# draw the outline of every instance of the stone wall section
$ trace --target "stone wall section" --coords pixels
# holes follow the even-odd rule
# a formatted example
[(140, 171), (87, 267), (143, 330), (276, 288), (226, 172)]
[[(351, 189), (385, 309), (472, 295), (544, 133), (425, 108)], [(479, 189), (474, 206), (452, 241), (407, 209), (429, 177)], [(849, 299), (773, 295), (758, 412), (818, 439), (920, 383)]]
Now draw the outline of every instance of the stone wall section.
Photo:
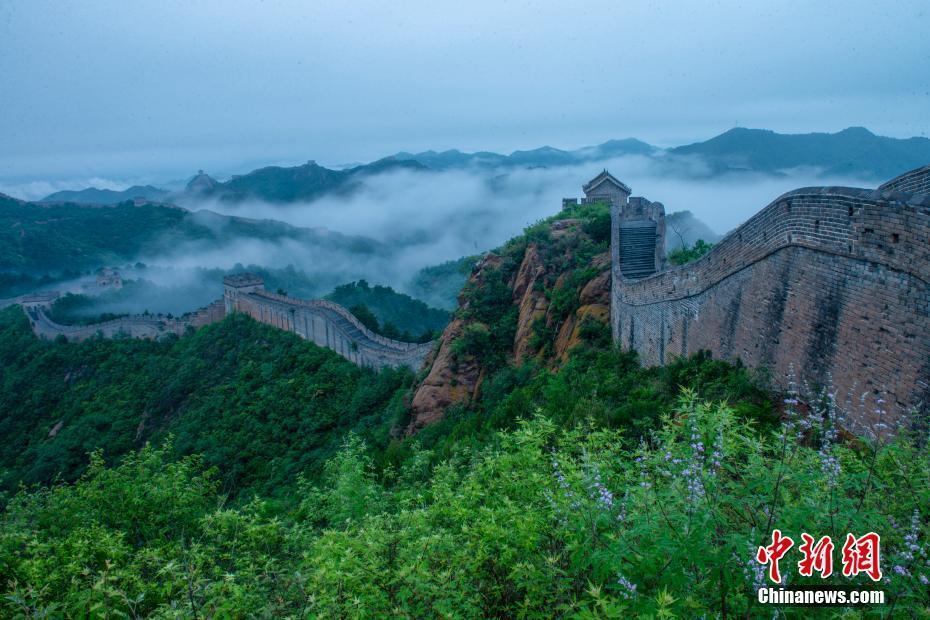
[(224, 278), (224, 297), (193, 313), (177, 318), (157, 316), (130, 316), (90, 325), (62, 325), (51, 320), (45, 310), (50, 300), (32, 303), (19, 300), (37, 336), (48, 340), (62, 336), (71, 341), (80, 341), (95, 337), (123, 337), (157, 339), (170, 334), (183, 335), (189, 330), (222, 320), (229, 313), (242, 312), (263, 323), (292, 332), (318, 345), (331, 349), (359, 366), (375, 368), (406, 366), (417, 372), (436, 343), (411, 343), (396, 341), (372, 332), (344, 307), (326, 300), (301, 300), (264, 291), (262, 280), (248, 273)]
[(638, 351), (644, 364), (665, 364), (676, 356), (685, 356), (702, 349), (724, 359), (739, 359), (751, 367), (767, 367), (776, 386), (784, 388), (791, 368), (799, 380), (821, 386), (831, 381), (840, 399), (885, 391), (889, 406), (899, 416), (913, 406), (928, 408), (930, 397), (930, 196), (910, 195), (889, 191), (825, 187), (800, 189), (784, 194), (726, 237), (711, 252), (695, 262), (636, 281), (619, 280), (617, 263), (612, 264), (611, 321), (614, 338), (623, 348)]
[(138, 315), (119, 318), (104, 322), (87, 325), (65, 325), (54, 322), (46, 313), (43, 305), (23, 305), (24, 310), (32, 326), (33, 331), (38, 337), (51, 340), (62, 336), (71, 341), (81, 341), (96, 337), (124, 337), (150, 339), (157, 339), (170, 334), (182, 336), (190, 329), (195, 329), (207, 324), (221, 320), (225, 315), (224, 301), (220, 299), (194, 313), (178, 318)]
[(360, 323), (357, 318), (342, 306), (325, 300), (302, 300), (272, 293), (260, 288), (227, 296), (227, 304), (232, 296), (231, 310), (244, 313), (259, 321), (294, 333), (321, 346), (329, 348), (359, 366), (375, 368), (405, 366), (416, 372), (420, 369), (436, 343), (410, 343), (393, 340), (373, 332)]
[(923, 194), (930, 194), (930, 165), (907, 172), (881, 185), (878, 189), (904, 193)]

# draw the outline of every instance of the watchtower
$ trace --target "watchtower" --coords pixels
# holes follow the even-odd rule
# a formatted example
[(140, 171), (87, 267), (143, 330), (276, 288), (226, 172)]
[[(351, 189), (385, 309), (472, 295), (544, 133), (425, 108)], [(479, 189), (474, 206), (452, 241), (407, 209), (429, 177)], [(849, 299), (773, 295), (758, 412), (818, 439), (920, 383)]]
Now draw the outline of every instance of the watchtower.
[(666, 231), (664, 205), (639, 197), (630, 197), (631, 189), (605, 169), (582, 187), (585, 196), (581, 202), (587, 204), (602, 202), (610, 205), (611, 215), (611, 251), (614, 282), (644, 278), (664, 269), (666, 265), (665, 252), (665, 237)]
[(259, 290), (264, 290), (264, 283), (262, 278), (256, 274), (248, 273), (240, 273), (223, 277), (224, 293), (224, 297), (226, 309), (226, 313), (229, 314), (235, 310), (237, 301), (240, 296)]
[(603, 171), (582, 187), (585, 197), (582, 202), (587, 204), (599, 202), (604, 202), (614, 206), (620, 206), (626, 203), (628, 198), (631, 194), (631, 190), (628, 186), (617, 179), (605, 169)]

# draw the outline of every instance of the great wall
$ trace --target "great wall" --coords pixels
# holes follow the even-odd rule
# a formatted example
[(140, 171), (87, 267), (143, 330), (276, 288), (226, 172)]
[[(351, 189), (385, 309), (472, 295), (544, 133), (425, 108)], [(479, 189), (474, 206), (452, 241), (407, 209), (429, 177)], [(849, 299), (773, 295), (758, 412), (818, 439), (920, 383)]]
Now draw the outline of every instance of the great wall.
[(373, 332), (366, 327), (350, 312), (339, 304), (324, 300), (306, 301), (264, 291), (262, 279), (250, 274), (238, 274), (224, 278), (224, 300), (226, 313), (242, 312), (261, 322), (292, 332), (321, 346), (332, 349), (350, 361), (364, 367), (406, 366), (415, 371), (419, 370), (435, 343), (409, 343), (390, 339)]
[(372, 332), (346, 309), (335, 303), (324, 300), (306, 301), (264, 291), (263, 279), (252, 274), (238, 274), (224, 277), (224, 297), (197, 311), (179, 318), (141, 315), (123, 317), (106, 322), (87, 325), (64, 325), (54, 322), (45, 310), (58, 296), (55, 292), (26, 295), (8, 301), (21, 304), (37, 337), (48, 339), (65, 338), (70, 341), (80, 341), (95, 337), (123, 337), (156, 339), (170, 334), (183, 335), (189, 330), (222, 320), (228, 313), (239, 312), (247, 314), (256, 320), (294, 333), (321, 346), (330, 348), (356, 365), (378, 369), (387, 366), (403, 366), (418, 370), (433, 347), (433, 343), (410, 343), (393, 340)]
[(785, 390), (791, 377), (814, 388), (830, 386), (841, 403), (853, 403), (867, 395), (871, 402), (887, 401), (865, 411), (850, 412), (856, 424), (873, 424), (872, 414), (888, 416), (878, 424), (905, 422), (916, 409), (925, 414), (930, 406), (930, 166), (906, 173), (874, 190), (839, 187), (800, 188), (782, 195), (728, 235), (708, 253), (694, 262), (669, 269), (664, 256), (664, 209), (661, 204), (629, 197), (630, 189), (605, 172), (585, 187), (588, 200), (606, 200), (612, 205), (611, 326), (614, 340), (624, 349), (637, 351), (644, 364), (664, 364), (672, 358), (707, 349), (716, 357), (767, 369), (774, 385)]
[[(868, 395), (873, 401), (884, 400), (888, 424), (911, 420), (910, 413), (930, 411), (930, 170), (929, 166), (905, 173), (873, 190), (842, 187), (804, 187), (782, 195), (726, 236), (703, 257), (684, 265), (669, 268), (665, 255), (665, 214), (663, 204), (632, 196), (630, 188), (605, 171), (583, 186), (585, 203), (605, 202), (611, 205), (610, 325), (614, 341), (625, 350), (635, 350), (645, 365), (660, 365), (704, 349), (717, 357), (768, 370), (774, 388), (787, 389), (789, 380), (816, 387), (830, 386), (847, 405)], [(37, 336), (80, 340), (100, 335), (151, 338), (186, 332), (237, 311), (333, 350), (354, 363), (365, 367), (405, 366), (417, 372), (436, 344), (398, 342), (373, 333), (345, 308), (325, 300), (305, 301), (265, 291), (261, 279), (248, 273), (224, 277), (224, 298), (197, 312), (178, 318), (135, 316), (87, 326), (65, 326), (51, 321), (44, 309), (55, 300), (54, 294), (37, 294), (6, 301), (21, 303)], [(852, 423), (870, 424), (869, 414), (859, 410)], [(577, 204), (577, 199), (564, 199), (563, 206)]]

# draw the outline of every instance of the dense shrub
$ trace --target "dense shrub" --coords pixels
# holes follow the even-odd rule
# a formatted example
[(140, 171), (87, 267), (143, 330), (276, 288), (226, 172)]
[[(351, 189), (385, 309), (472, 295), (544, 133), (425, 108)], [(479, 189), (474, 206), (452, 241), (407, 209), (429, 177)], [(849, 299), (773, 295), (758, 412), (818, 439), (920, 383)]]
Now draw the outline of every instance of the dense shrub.
[(0, 491), (14, 489), (20, 484), (46, 484), (58, 478), (71, 481), (81, 475), (88, 463), (87, 453), (100, 449), (102, 458), (108, 463), (152, 440), (158, 442), (171, 432), (174, 455), (201, 454), (208, 465), (219, 467), (218, 475), (225, 491), (234, 495), (259, 490), (265, 495), (285, 495), (299, 473), (318, 471), (335, 450), (345, 432), (353, 428), (367, 437), (385, 438), (413, 378), (410, 371), (387, 369), (379, 373), (357, 367), (333, 352), (303, 340), (297, 336), (259, 323), (238, 314), (182, 338), (170, 338), (160, 342), (127, 339), (86, 341), (81, 343), (45, 342), (35, 339), (21, 310), (15, 306), (0, 313)]
[[(880, 611), (896, 618), (929, 614), (926, 506), (930, 505), (930, 452), (904, 437), (887, 444), (870, 441), (837, 443), (827, 415), (814, 417), (791, 411), (783, 424), (766, 432), (725, 405), (702, 402), (687, 390), (654, 431), (635, 441), (620, 430), (595, 430), (585, 421), (565, 429), (539, 414), (481, 446), (462, 450), (432, 468), (430, 453), (415, 449), (399, 468), (378, 476), (359, 439), (350, 437), (317, 484), (301, 483), (298, 506), (282, 517), (258, 500), (233, 510), (216, 500), (214, 478), (195, 458), (171, 463), (172, 448), (147, 448), (110, 470), (97, 459), (76, 484), (20, 494), (7, 506), (0, 529), (0, 568), (5, 576), (5, 614), (87, 616), (534, 617), (570, 616), (583, 617), (769, 617), (773, 610), (756, 606), (753, 594), (764, 576), (752, 556), (776, 527), (796, 538), (806, 531), (842, 540), (846, 532), (881, 532), (886, 605)], [(866, 577), (801, 578), (787, 555), (781, 566), (793, 583), (870, 584)], [(803, 617), (833, 617), (834, 609), (803, 608)]]

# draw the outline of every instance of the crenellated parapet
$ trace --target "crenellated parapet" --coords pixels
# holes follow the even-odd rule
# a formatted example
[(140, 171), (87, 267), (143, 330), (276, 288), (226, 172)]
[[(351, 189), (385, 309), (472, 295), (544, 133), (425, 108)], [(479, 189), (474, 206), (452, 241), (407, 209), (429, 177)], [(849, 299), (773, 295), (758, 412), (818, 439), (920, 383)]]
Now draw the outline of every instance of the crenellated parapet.
[(782, 195), (724, 238), (712, 251), (697, 261), (634, 280), (615, 278), (610, 306), (613, 337), (623, 348), (636, 350), (645, 364), (662, 364), (704, 349), (723, 359), (738, 359), (749, 366), (767, 368), (775, 385), (784, 389), (789, 373), (812, 385), (832, 385), (841, 400), (885, 394), (891, 418), (930, 403), (930, 196), (893, 191), (830, 187), (802, 188)]
[(96, 337), (124, 337), (146, 339), (158, 339), (171, 334), (182, 336), (190, 329), (195, 329), (207, 324), (221, 320), (225, 315), (223, 300), (217, 300), (211, 304), (192, 313), (177, 318), (154, 315), (138, 315), (122, 317), (103, 322), (86, 325), (63, 325), (52, 320), (45, 311), (48, 304), (21, 302), (35, 334), (40, 338), (52, 340), (61, 337), (76, 342)]
[(293, 332), (319, 345), (333, 350), (359, 366), (376, 368), (406, 366), (415, 371), (419, 370), (435, 343), (411, 343), (394, 340), (375, 333), (366, 327), (350, 312), (339, 304), (325, 300), (303, 300), (265, 291), (260, 278), (251, 274), (238, 274), (224, 279), (225, 297), (227, 312), (242, 312), (261, 322)]
[(222, 320), (229, 313), (242, 312), (260, 322), (293, 332), (317, 345), (331, 349), (359, 366), (375, 368), (405, 366), (418, 371), (435, 343), (408, 343), (387, 338), (368, 329), (350, 312), (339, 304), (325, 300), (302, 300), (265, 291), (262, 278), (254, 274), (244, 273), (224, 277), (224, 297), (205, 308), (179, 318), (146, 315), (122, 317), (108, 321), (89, 325), (63, 325), (53, 321), (44, 310), (56, 297), (49, 295), (35, 295), (19, 297), (13, 302), (22, 304), (35, 334), (44, 339), (65, 338), (73, 342), (95, 337), (123, 337), (157, 339), (170, 334), (182, 335), (191, 329)]
[(879, 186), (879, 190), (916, 194), (930, 194), (930, 165), (929, 165), (905, 173)]

